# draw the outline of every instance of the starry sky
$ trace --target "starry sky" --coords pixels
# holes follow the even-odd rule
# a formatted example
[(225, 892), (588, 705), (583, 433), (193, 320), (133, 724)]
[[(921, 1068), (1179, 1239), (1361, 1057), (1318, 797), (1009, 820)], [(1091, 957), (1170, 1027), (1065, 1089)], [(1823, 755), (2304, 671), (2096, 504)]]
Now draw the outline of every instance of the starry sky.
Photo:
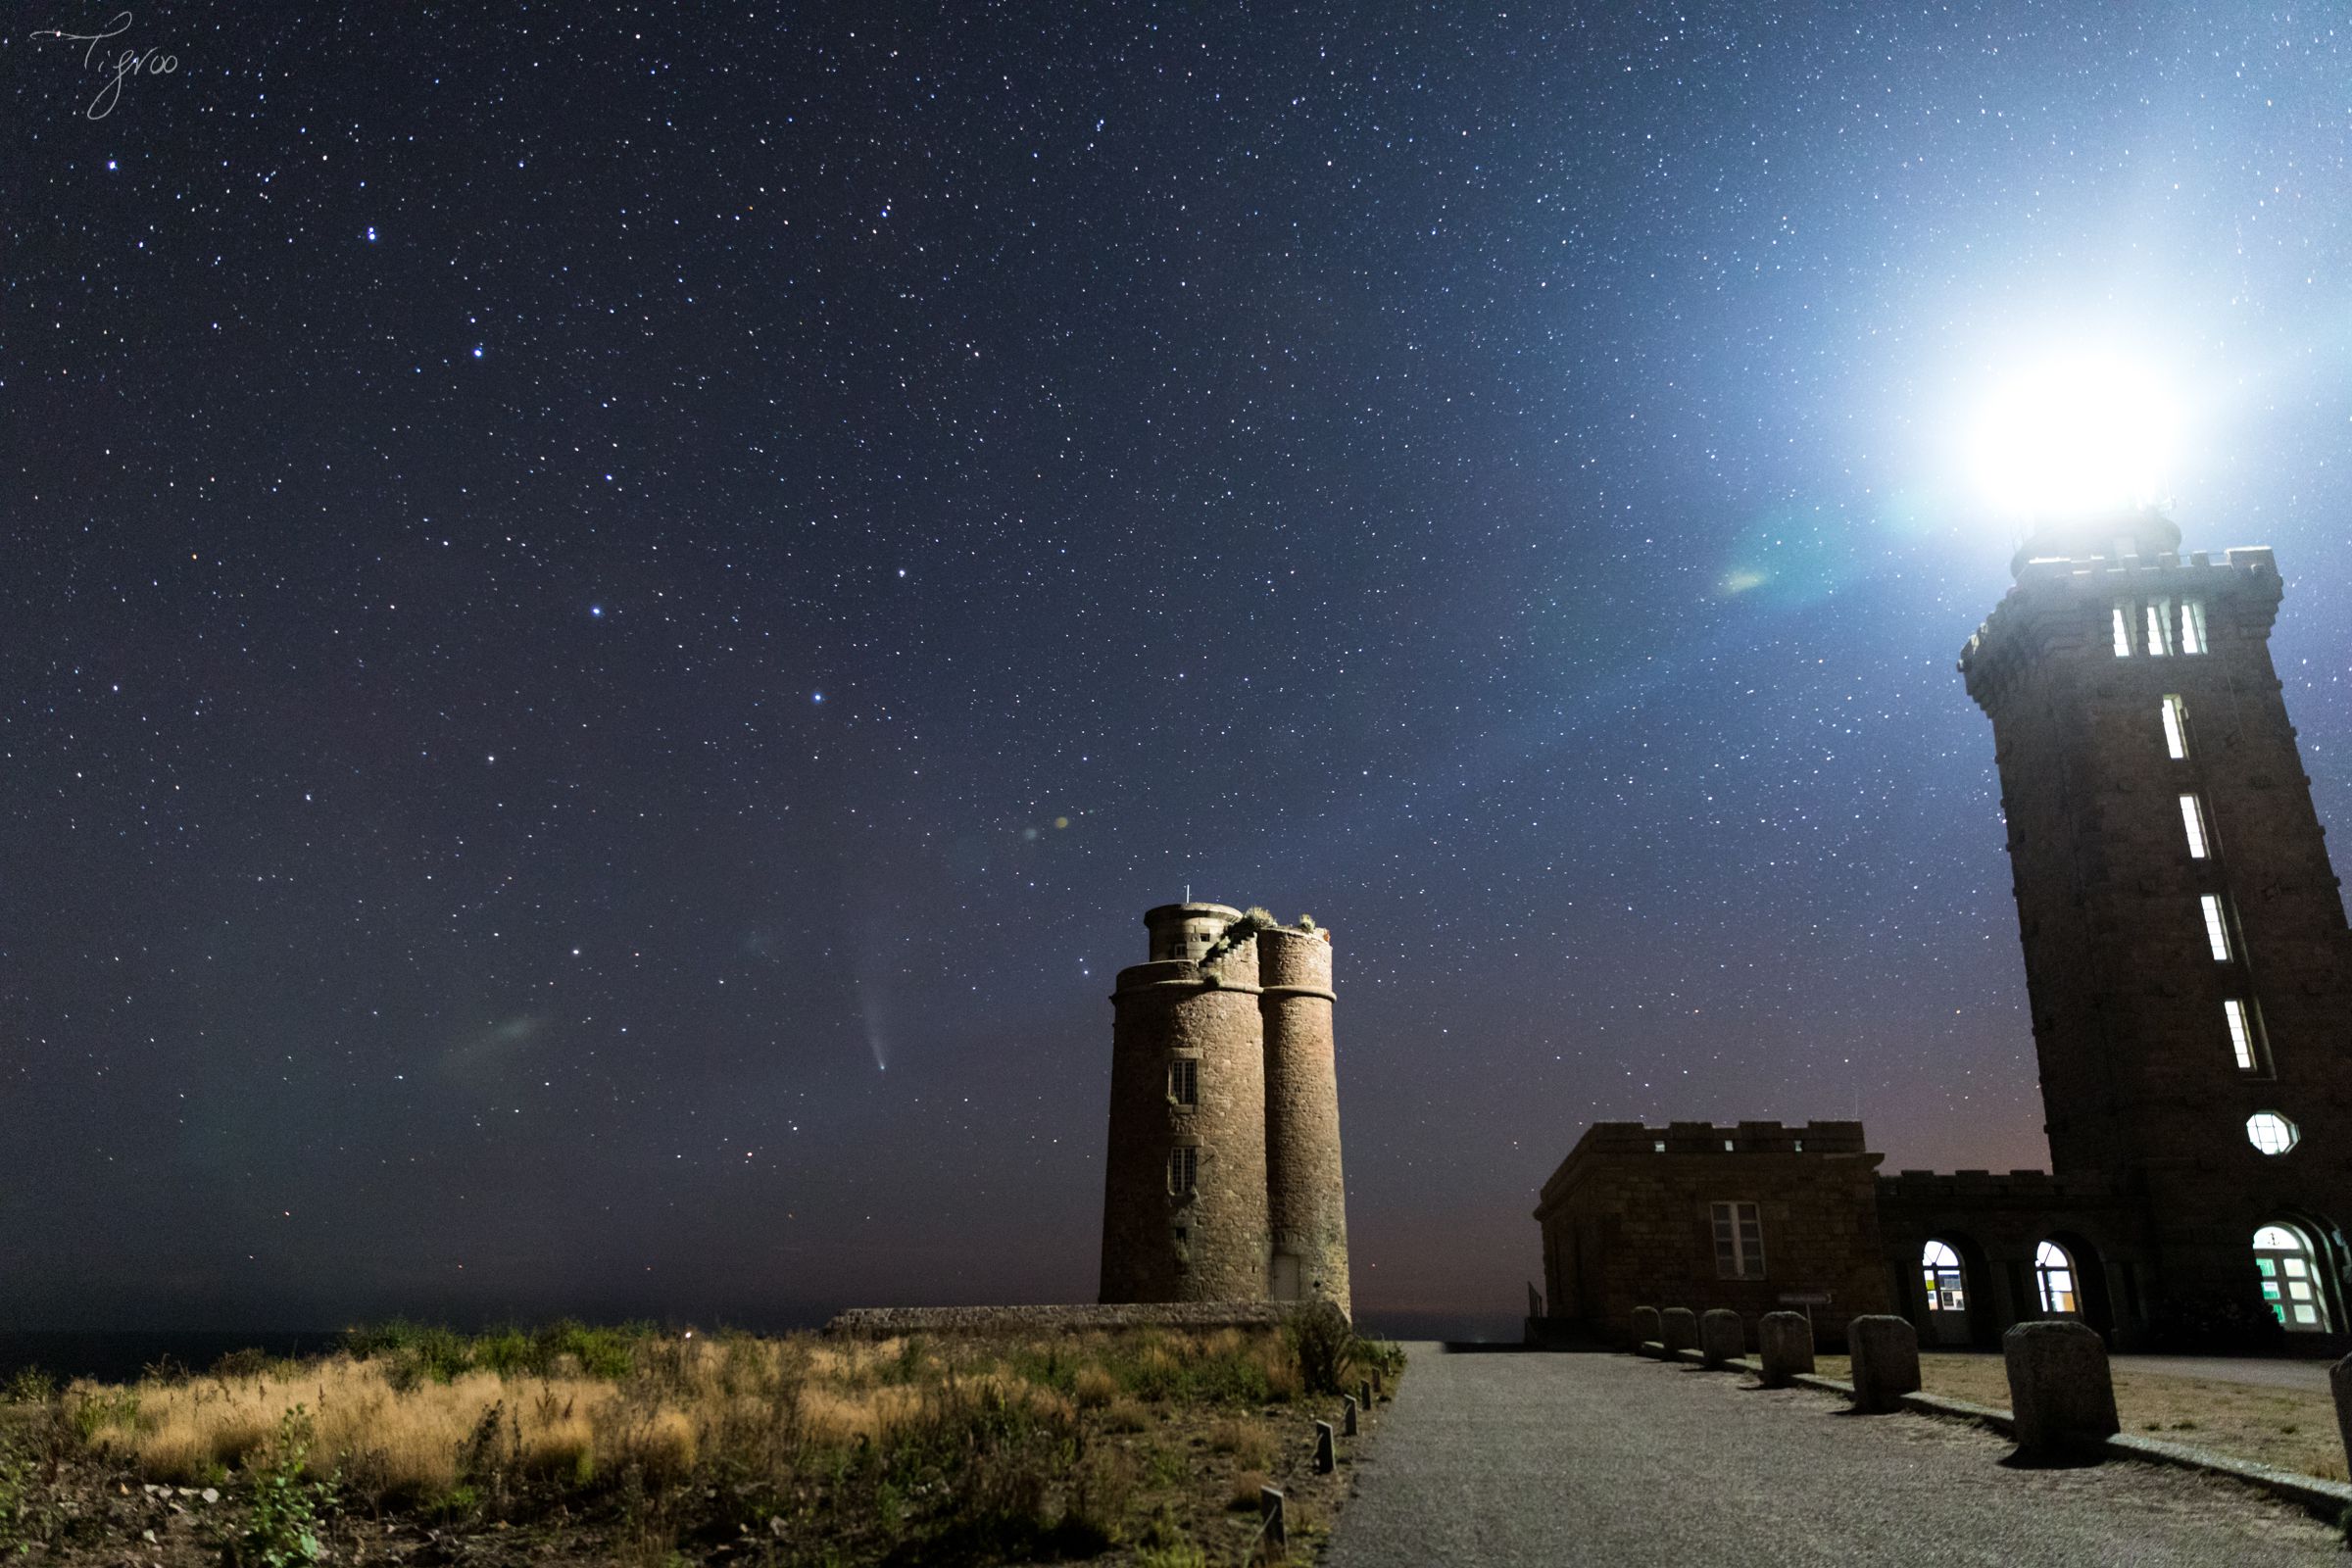
[(118, 36), (119, 5), (10, 0), (0, 51), (0, 1327), (315, 1327), (381, 1313), (806, 1322), (841, 1304), (1092, 1298), (1099, 1238), (1113, 971), (1146, 956), (1141, 910), (1193, 893), (1333, 927), (1356, 1302), (1375, 1326), (1508, 1320), (1539, 1264), (1534, 1192), (1591, 1119), (1864, 1117), (1889, 1167), (2035, 1166), (2045, 1160), (1989, 738), (1952, 661), (2006, 586), (2011, 531), (1976, 502), (1953, 434), (1987, 379), (2036, 345), (2104, 336), (2162, 366), (2187, 402), (2168, 478), (2189, 548), (2276, 545), (2289, 589), (2274, 643), (2324, 821), (2352, 823), (2347, 422), (2352, 414), (2352, 40), (2326, 7), (2058, 5), (564, 7), (136, 5)]

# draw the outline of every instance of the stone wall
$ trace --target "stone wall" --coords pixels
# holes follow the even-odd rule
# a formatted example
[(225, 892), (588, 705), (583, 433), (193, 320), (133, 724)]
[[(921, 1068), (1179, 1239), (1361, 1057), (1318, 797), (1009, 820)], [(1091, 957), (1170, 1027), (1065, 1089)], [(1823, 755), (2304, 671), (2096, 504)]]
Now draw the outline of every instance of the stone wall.
[[(1610, 1343), (1623, 1341), (1634, 1305), (1739, 1311), (1751, 1338), (1763, 1313), (1788, 1307), (1810, 1310), (1825, 1344), (1838, 1338), (1847, 1318), (1890, 1309), (1889, 1283), (1877, 1217), (1875, 1169), (1881, 1156), (1865, 1152), (1857, 1122), (1817, 1122), (1798, 1128), (1768, 1122), (1744, 1122), (1732, 1127), (1681, 1122), (1662, 1129), (1617, 1122), (1591, 1127), (1544, 1189), (1536, 1216), (1544, 1233), (1549, 1315), (1576, 1321)], [(1761, 1278), (1724, 1278), (1718, 1266), (1711, 1206), (1719, 1201), (1755, 1203), (1761, 1227), (1765, 1271)]]
[(1269, 1222), (1274, 1295), (1281, 1299), (1327, 1298), (1350, 1312), (1351, 1304), (1333, 1023), (1332, 946), (1326, 934), (1281, 929), (1257, 935), (1266, 1077), (1265, 1127)]

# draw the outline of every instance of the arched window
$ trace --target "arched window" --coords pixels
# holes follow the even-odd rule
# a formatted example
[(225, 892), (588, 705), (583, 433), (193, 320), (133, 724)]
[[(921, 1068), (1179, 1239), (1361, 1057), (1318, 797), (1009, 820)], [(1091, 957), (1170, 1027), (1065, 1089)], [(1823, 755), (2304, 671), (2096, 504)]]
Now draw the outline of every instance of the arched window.
[(2044, 1313), (2062, 1315), (2079, 1315), (2080, 1309), (2074, 1261), (2067, 1250), (2053, 1242), (2043, 1241), (2036, 1249), (2034, 1265), (2040, 1307)]
[(2254, 1235), (2253, 1244), (2264, 1298), (2288, 1332), (2327, 1333), (2330, 1326), (2318, 1258), (2309, 1239), (2296, 1228), (2273, 1223), (2260, 1228)]
[(1949, 1245), (1940, 1241), (1930, 1241), (1924, 1249), (1922, 1258), (1923, 1277), (1930, 1310), (1959, 1312), (1966, 1310), (1964, 1270), (1959, 1256)]

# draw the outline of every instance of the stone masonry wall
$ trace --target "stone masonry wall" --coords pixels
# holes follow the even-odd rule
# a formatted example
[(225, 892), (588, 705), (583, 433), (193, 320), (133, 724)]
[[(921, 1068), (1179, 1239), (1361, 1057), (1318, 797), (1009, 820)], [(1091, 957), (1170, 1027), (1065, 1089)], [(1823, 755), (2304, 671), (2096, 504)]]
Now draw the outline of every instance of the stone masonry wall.
[(1257, 936), (1266, 1077), (1265, 1114), (1269, 1230), (1278, 1293), (1295, 1275), (1296, 1298), (1325, 1298), (1351, 1312), (1351, 1300), (1333, 1025), (1332, 946), (1325, 934), (1273, 929)]

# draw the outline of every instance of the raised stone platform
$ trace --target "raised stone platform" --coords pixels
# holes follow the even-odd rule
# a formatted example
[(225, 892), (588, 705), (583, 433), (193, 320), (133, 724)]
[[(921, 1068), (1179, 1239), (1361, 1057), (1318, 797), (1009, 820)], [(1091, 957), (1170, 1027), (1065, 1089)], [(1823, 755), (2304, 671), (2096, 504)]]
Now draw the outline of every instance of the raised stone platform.
[(1262, 1301), (1043, 1304), (1029, 1305), (854, 1308), (838, 1314), (825, 1325), (825, 1334), (847, 1338), (883, 1339), (916, 1334), (1054, 1334), (1157, 1327), (1194, 1331), (1279, 1326), (1285, 1314), (1282, 1304)]

